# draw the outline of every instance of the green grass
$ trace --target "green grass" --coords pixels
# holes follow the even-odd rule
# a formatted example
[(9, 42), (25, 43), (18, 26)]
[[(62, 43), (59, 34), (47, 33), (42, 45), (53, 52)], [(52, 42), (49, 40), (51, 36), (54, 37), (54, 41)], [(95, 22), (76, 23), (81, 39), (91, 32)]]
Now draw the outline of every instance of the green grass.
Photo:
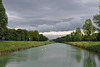
[(86, 49), (91, 51), (100, 52), (100, 41), (98, 42), (89, 42), (91, 43), (87, 42), (65, 42), (68, 44), (78, 47)]
[(17, 50), (29, 48), (37, 46), (49, 44), (54, 42), (43, 41), (45, 42), (30, 41), (0, 41), (0, 52), (12, 51)]

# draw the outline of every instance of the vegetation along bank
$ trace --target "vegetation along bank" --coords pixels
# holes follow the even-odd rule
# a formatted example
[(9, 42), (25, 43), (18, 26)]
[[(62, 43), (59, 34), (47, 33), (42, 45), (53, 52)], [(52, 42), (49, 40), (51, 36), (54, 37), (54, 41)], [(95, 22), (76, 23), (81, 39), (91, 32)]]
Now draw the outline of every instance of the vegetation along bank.
[(64, 43), (68, 44), (78, 47), (86, 49), (90, 51), (92, 51), (100, 53), (100, 41), (98, 42), (89, 42), (91, 43), (87, 42), (66, 42)]
[(10, 52), (17, 51), (29, 48), (36, 47), (49, 44), (52, 43), (54, 42), (44, 41), (45, 42), (41, 41), (42, 42), (38, 41), (39, 42), (35, 41), (0, 41), (0, 55), (3, 55)]

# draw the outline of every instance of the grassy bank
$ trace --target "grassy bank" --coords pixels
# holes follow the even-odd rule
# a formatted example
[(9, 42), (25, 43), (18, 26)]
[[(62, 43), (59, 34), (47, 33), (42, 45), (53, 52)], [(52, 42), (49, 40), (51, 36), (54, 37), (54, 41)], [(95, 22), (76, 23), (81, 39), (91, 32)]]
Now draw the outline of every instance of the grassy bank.
[(9, 52), (16, 51), (29, 48), (40, 46), (52, 43), (54, 42), (50, 42), (46, 41), (42, 42), (30, 41), (0, 41), (0, 54), (8, 53)]
[(89, 42), (91, 43), (87, 42), (66, 42), (66, 44), (68, 44), (78, 47), (82, 48), (93, 51), (98, 52), (100, 53), (100, 42)]

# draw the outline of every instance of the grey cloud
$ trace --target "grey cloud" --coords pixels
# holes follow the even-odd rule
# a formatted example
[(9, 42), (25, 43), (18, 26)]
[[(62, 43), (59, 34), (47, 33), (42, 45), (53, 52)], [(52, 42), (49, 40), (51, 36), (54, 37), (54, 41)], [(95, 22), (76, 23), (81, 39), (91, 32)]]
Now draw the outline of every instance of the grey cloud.
[(39, 26), (34, 28), (37, 30), (39, 30), (39, 32), (43, 32), (56, 31), (66, 31), (75, 30), (77, 28), (75, 27), (80, 27), (81, 28), (84, 23), (80, 20), (82, 19), (78, 17), (77, 18), (73, 18), (70, 22), (63, 22), (57, 23), (53, 25), (44, 24), (40, 25), (37, 25)]
[(58, 19), (61, 20), (63, 22), (67, 22), (73, 20), (73, 18), (69, 18), (65, 19), (64, 18), (62, 19)]
[(81, 17), (87, 17), (89, 18), (95, 14), (97, 14), (99, 9), (98, 7), (99, 5), (98, 1), (94, 0), (3, 0), (3, 2), (7, 11), (8, 15), (9, 21), (8, 27), (11, 28), (21, 28), (31, 30), (37, 30), (41, 32), (56, 31), (60, 31), (73, 30), (77, 27), (82, 27), (82, 24), (84, 24), (82, 20), (84, 19), (85, 21), (85, 19)]

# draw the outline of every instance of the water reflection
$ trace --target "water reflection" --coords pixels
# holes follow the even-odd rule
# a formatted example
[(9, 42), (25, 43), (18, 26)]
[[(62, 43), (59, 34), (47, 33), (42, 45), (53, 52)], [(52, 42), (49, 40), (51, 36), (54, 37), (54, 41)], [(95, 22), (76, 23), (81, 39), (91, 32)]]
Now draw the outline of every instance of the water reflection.
[(99, 56), (98, 57), (98, 58), (100, 62), (100, 54), (99, 53), (95, 55)]
[(82, 49), (78, 49), (76, 54), (76, 58), (77, 62), (81, 62), (82, 57), (81, 50)]
[(84, 51), (84, 58), (83, 63), (83, 67), (96, 67), (96, 64), (95, 57), (94, 53), (88, 52), (89, 51)]
[[(83, 67), (97, 67), (100, 66), (98, 63), (96, 65), (96, 62), (99, 62), (100, 62), (100, 59), (99, 61), (98, 60), (96, 60), (100, 58), (100, 54), (97, 54), (93, 52), (91, 52), (77, 48), (73, 48), (77, 50), (75, 57), (76, 57), (77, 62), (81, 63), (82, 61)], [(98, 66), (97, 65), (98, 64)]]
[(6, 67), (6, 65), (8, 62), (10, 56), (0, 56), (0, 67)]
[(37, 67), (100, 67), (100, 54), (95, 54), (95, 53), (84, 50), (74, 47), (64, 44), (60, 44), (56, 43), (51, 45), (45, 46), (43, 46), (35, 48), (30, 49), (17, 52), (12, 53), (4, 56), (0, 56), (0, 67), (34, 67), (32, 66)]

